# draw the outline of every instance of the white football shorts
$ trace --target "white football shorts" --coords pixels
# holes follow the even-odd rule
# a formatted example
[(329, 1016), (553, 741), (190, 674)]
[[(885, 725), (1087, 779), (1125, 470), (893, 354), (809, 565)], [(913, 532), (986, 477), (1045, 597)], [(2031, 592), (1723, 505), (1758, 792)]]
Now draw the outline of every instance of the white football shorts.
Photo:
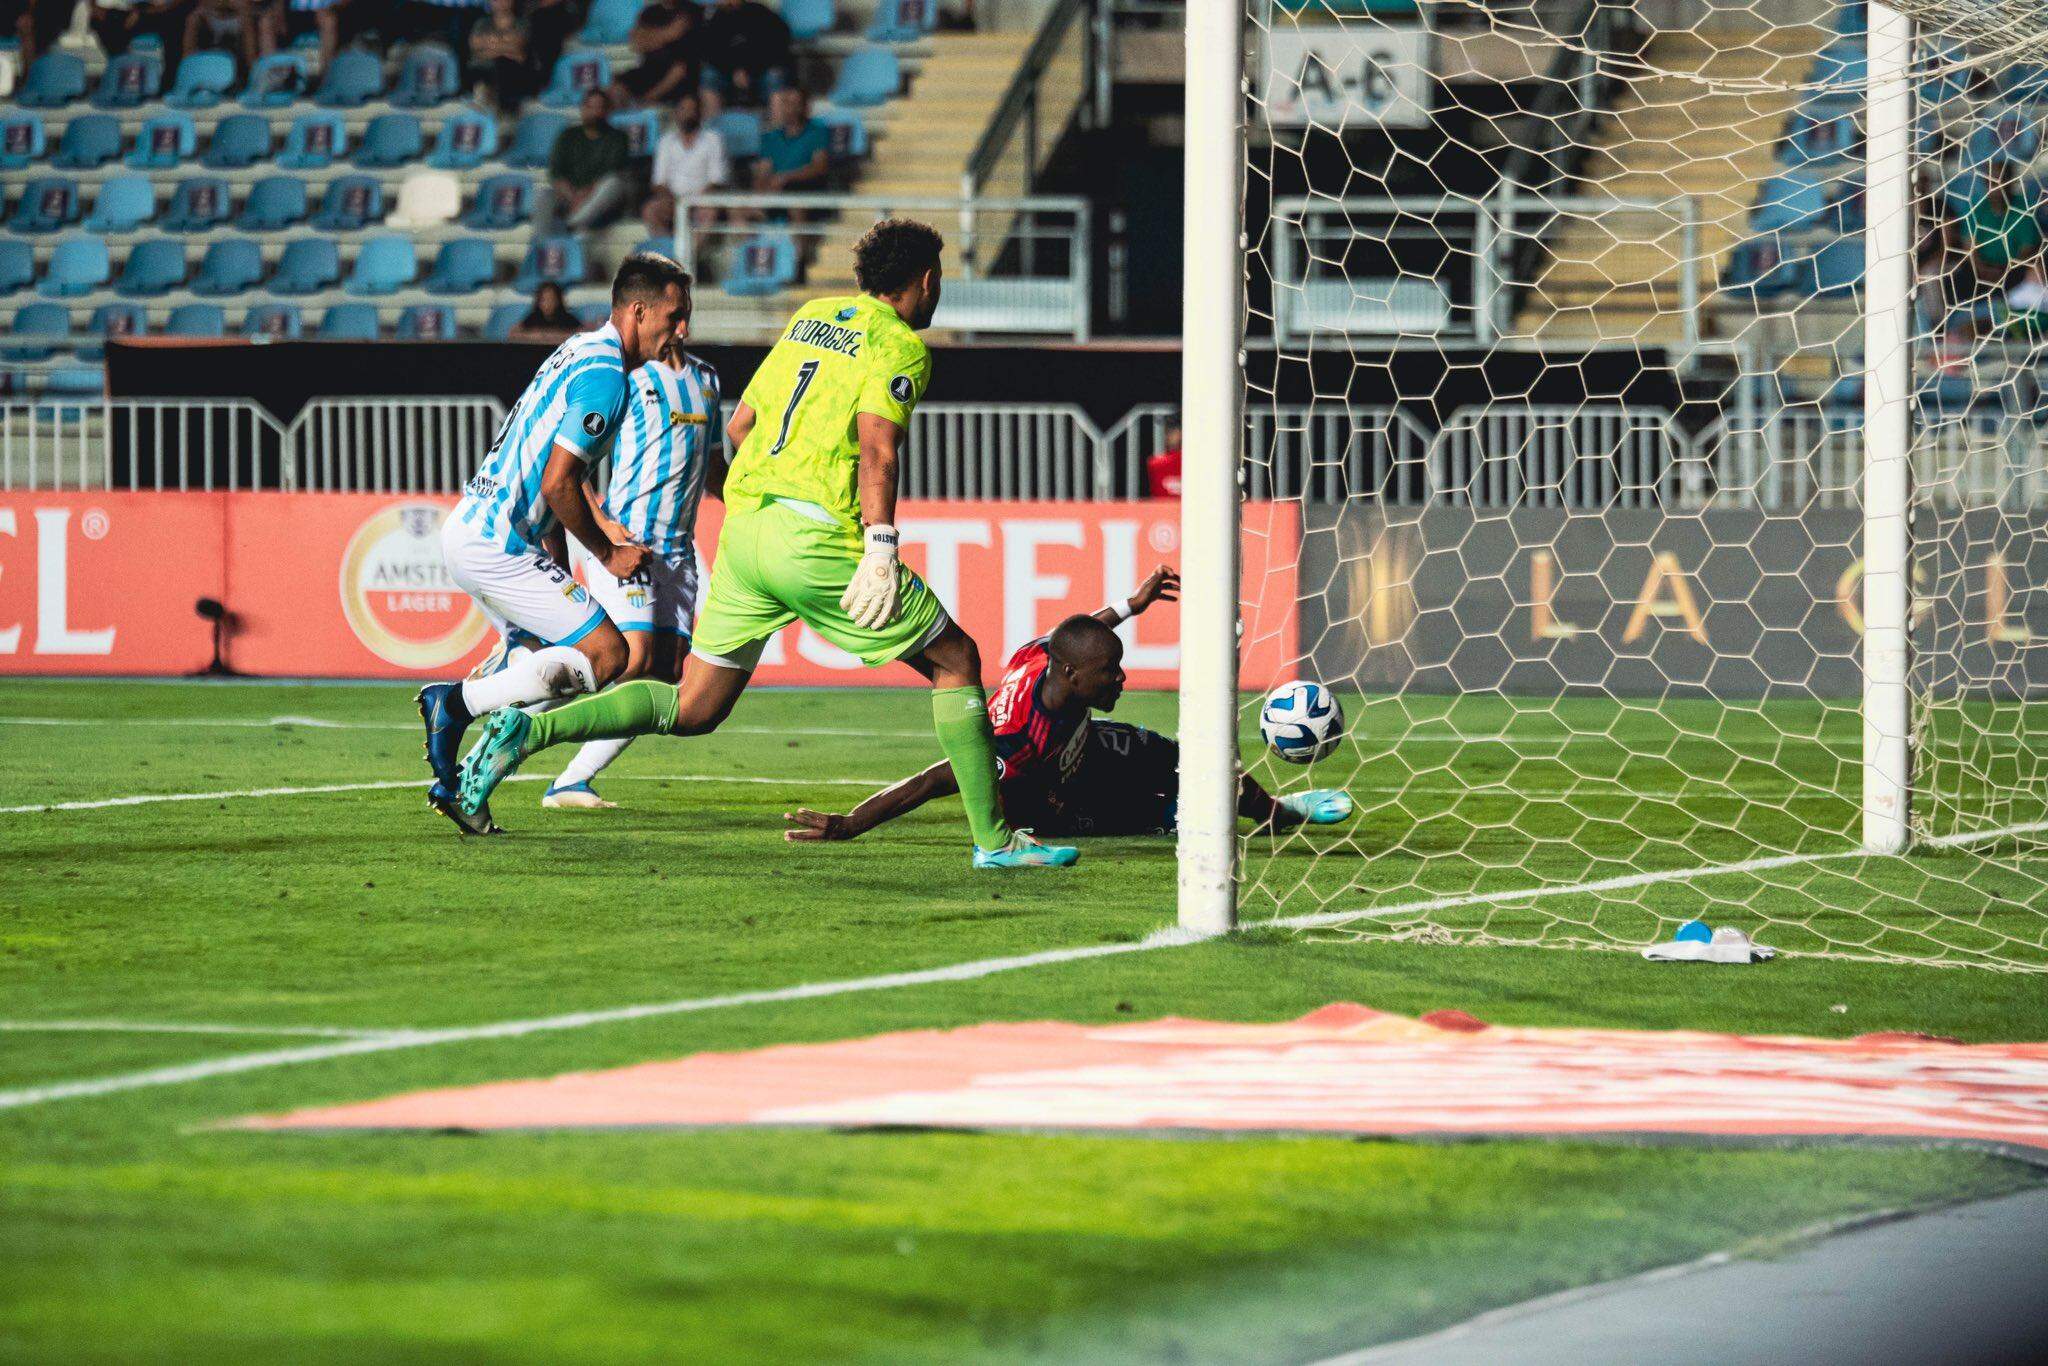
[(652, 556), (641, 573), (628, 581), (618, 579), (592, 560), (585, 561), (584, 571), (592, 596), (622, 632), (641, 631), (681, 636), (687, 642), (692, 634), (698, 595), (698, 569), (694, 550), (687, 549), (673, 554)]
[(442, 525), (443, 558), (453, 581), (475, 601), (501, 635), (519, 631), (552, 645), (575, 645), (606, 619), (606, 612), (568, 572), (540, 550), (516, 554), (479, 537), (470, 526), (451, 516)]

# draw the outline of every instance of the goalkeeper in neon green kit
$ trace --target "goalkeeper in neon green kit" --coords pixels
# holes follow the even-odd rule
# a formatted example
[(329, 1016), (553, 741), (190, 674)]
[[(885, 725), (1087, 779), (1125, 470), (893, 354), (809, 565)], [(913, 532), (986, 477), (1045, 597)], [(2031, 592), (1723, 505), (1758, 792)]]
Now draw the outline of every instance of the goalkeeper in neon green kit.
[(744, 392), (726, 431), (736, 452), (723, 488), (727, 513), (707, 594), (680, 685), (639, 680), (536, 717), (511, 708), (491, 714), (483, 739), (464, 764), (459, 801), (472, 817), (484, 811), (492, 791), (529, 755), (556, 744), (648, 734), (695, 735), (715, 730), (739, 699), (768, 639), (795, 620), (874, 667), (899, 659), (932, 681), (934, 729), (959, 785), (980, 868), (1069, 866), (1079, 857), (1075, 848), (1044, 845), (1005, 823), (978, 651), (921, 578), (899, 562), (895, 515), (898, 459), (911, 413), (930, 380), (930, 355), (917, 332), (928, 325), (940, 300), (942, 240), (928, 224), (893, 219), (875, 224), (854, 248), (860, 296), (819, 299), (798, 310)]

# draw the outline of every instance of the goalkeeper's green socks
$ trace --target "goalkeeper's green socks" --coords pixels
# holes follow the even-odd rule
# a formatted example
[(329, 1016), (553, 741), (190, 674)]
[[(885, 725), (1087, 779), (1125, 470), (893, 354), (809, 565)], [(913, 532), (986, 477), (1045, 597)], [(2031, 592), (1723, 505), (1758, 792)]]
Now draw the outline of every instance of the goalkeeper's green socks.
[(951, 765), (976, 846), (989, 852), (1007, 847), (1012, 835), (1003, 811), (997, 779), (993, 732), (987, 716), (985, 691), (979, 686), (951, 689), (935, 689), (932, 695), (934, 727), (941, 749)]
[(558, 744), (671, 732), (678, 713), (678, 690), (675, 685), (654, 680), (636, 680), (587, 696), (533, 718), (522, 750), (528, 755)]

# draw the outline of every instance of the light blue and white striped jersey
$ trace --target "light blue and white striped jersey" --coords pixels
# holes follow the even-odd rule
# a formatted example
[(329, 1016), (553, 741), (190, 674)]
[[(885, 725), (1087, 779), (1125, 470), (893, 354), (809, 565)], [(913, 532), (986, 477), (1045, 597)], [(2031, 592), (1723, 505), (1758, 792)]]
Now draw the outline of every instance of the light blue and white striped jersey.
[(623, 415), (627, 390), (621, 338), (610, 321), (598, 328), (571, 336), (544, 362), (499, 431), (454, 514), (482, 538), (516, 554), (533, 550), (557, 522), (542, 493), (542, 478), (555, 444), (574, 450), (588, 465), (598, 462), (610, 451)]
[(675, 555), (692, 547), (695, 520), (711, 462), (720, 458), (723, 446), (718, 375), (709, 364), (685, 351), (676, 367), (654, 360), (629, 375), (629, 400), (615, 449), (604, 506), (634, 538), (658, 554)]

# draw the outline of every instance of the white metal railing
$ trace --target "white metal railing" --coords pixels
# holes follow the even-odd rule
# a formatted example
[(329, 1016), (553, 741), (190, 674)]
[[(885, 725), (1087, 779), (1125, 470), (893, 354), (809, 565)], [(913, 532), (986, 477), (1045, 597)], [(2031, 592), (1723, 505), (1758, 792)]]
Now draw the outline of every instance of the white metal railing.
[[(1857, 415), (1814, 407), (1745, 405), (1691, 431), (1666, 409), (1603, 405), (1488, 404), (1462, 407), (1433, 432), (1421, 414), (1392, 406), (1256, 405), (1246, 413), (1240, 486), (1247, 498), (1579, 509), (1748, 507), (1769, 511), (1858, 506), (1864, 453)], [(0, 403), (0, 491), (230, 491), (239, 489), (446, 494), (459, 492), (504, 419), (504, 405), (489, 396), (318, 400), (285, 424), (249, 400), (137, 399)], [(902, 466), (903, 495), (923, 499), (1108, 500), (1144, 497), (1146, 460), (1166, 448), (1178, 414), (1169, 404), (1140, 405), (1105, 427), (1074, 405), (927, 403), (915, 413)], [(1916, 499), (1937, 506), (2048, 507), (2048, 435), (2026, 417), (1979, 416), (1925, 421), (1913, 451)]]

